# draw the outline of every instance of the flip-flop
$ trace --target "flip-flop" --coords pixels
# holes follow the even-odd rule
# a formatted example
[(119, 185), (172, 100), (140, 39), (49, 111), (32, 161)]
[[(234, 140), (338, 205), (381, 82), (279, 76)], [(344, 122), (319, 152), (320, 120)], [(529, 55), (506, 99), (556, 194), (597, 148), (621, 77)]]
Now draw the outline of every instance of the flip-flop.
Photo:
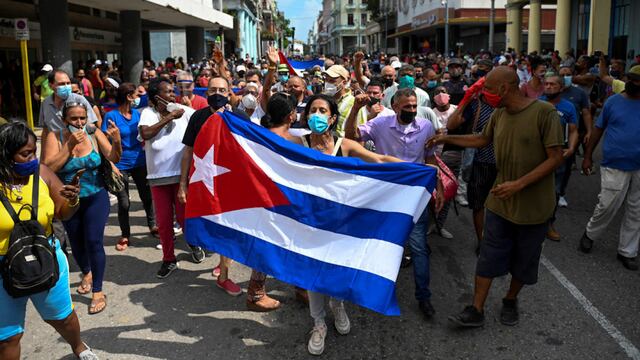
[(92, 289), (92, 285), (90, 281), (86, 281), (86, 283), (84, 279), (81, 282), (81, 283), (77, 289), (77, 293), (83, 295), (90, 293)]
[(129, 245), (129, 241), (128, 239), (123, 237), (119, 240), (115, 247), (117, 251), (123, 251), (127, 249)]
[[(99, 313), (103, 311), (106, 309), (107, 303), (107, 297), (105, 294), (104, 297), (96, 300), (92, 300), (89, 306), (88, 313), (90, 315), (94, 315)], [(100, 304), (104, 306), (98, 310), (94, 310), (98, 308), (99, 308)]]

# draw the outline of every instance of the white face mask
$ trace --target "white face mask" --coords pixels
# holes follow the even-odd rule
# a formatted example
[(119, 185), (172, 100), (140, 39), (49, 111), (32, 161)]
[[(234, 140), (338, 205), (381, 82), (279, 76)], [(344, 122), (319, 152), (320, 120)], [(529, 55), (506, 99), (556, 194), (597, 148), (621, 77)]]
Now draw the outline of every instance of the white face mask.
[(334, 84), (327, 82), (326, 81), (324, 88), (324, 94), (331, 96), (334, 96), (338, 91), (338, 87)]
[(166, 105), (166, 109), (168, 112), (172, 112), (176, 110), (178, 110), (181, 108), (175, 103), (171, 102)]
[(247, 109), (256, 109), (258, 104), (257, 103), (257, 98), (252, 94), (248, 94), (243, 96), (241, 102), (243, 106)]

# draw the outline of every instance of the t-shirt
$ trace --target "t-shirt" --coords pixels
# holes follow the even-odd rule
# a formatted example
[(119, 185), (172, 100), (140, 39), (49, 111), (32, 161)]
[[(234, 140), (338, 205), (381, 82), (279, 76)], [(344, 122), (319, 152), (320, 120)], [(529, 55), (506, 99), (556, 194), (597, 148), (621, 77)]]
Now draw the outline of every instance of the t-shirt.
[(339, 114), (338, 123), (336, 129), (337, 134), (341, 137), (344, 137), (344, 129), (346, 120), (348, 117), (355, 102), (355, 98), (350, 91), (342, 97), (338, 102), (338, 108)]
[[(194, 146), (196, 138), (199, 133), (201, 128), (213, 113), (210, 107), (205, 108), (201, 109), (194, 112), (189, 119), (186, 131), (182, 140), (182, 143), (187, 146), (192, 147)], [(249, 116), (243, 111), (236, 108), (231, 111), (235, 114), (248, 121), (250, 121)]]
[[(147, 173), (147, 179), (158, 179), (179, 176), (181, 172), (181, 163), (182, 151), (184, 147), (182, 140), (186, 131), (189, 119), (195, 111), (190, 107), (179, 105), (184, 111), (182, 117), (173, 120), (160, 130), (153, 138), (144, 141), (144, 145), (146, 157)], [(154, 108), (148, 107), (143, 110), (140, 116), (139, 126), (152, 126), (160, 122), (160, 115)], [(139, 141), (142, 141), (141, 137), (137, 137)]]
[[(515, 114), (510, 114), (503, 108), (496, 108), (482, 134), (493, 140), (496, 162), (497, 172), (496, 185), (509, 181), (514, 181), (529, 173), (547, 159), (546, 148), (558, 146), (562, 146), (563, 142), (560, 121), (556, 110), (551, 104), (540, 101), (534, 101), (526, 108)], [(550, 172), (547, 176), (523, 189), (506, 200), (500, 200), (490, 193), (487, 199), (486, 206), (491, 211), (516, 224), (541, 224), (547, 222), (550, 218), (556, 205), (554, 179), (554, 173)]]
[[(198, 95), (194, 95), (194, 97), (191, 101), (191, 108), (195, 110), (199, 110), (201, 109), (209, 106), (207, 101), (208, 100), (203, 97)], [(181, 104), (181, 96), (176, 96), (176, 103)]]
[(135, 109), (131, 109), (131, 119), (126, 118), (117, 110), (113, 110), (107, 113), (100, 129), (106, 133), (109, 121), (113, 121), (118, 128), (120, 132), (122, 148), (122, 154), (119, 162), (114, 165), (120, 170), (128, 170), (145, 165), (145, 154), (141, 144), (138, 140), (138, 126), (140, 119), (140, 112)]
[(635, 171), (640, 170), (640, 126), (640, 100), (636, 100), (630, 99), (621, 94), (617, 94), (610, 97), (604, 104), (602, 111), (595, 124), (596, 127), (604, 130), (604, 137), (602, 150), (603, 154), (602, 166), (616, 169), (624, 171)]
[[(563, 131), (564, 146), (566, 147), (568, 145), (569, 129), (569, 125), (572, 124), (577, 125), (577, 115), (575, 110), (575, 106), (569, 101), (564, 99), (560, 99), (558, 103), (554, 105), (558, 113)], [(549, 101), (544, 95), (539, 99), (545, 101)]]
[(530, 82), (527, 82), (520, 87), (521, 92), (528, 98), (537, 99), (541, 96), (543, 95), (544, 90), (544, 86), (540, 86), (540, 88), (536, 89), (531, 86)]
[(49, 96), (53, 94), (53, 91), (50, 86), (47, 75), (41, 75), (35, 79), (34, 84), (36, 87), (40, 86), (40, 101), (42, 102)]
[(579, 122), (579, 127), (586, 129), (582, 115), (582, 109), (590, 109), (590, 103), (588, 95), (580, 88), (576, 86), (572, 85), (564, 89), (561, 94), (562, 98), (571, 102), (575, 106), (576, 110), (577, 118)]

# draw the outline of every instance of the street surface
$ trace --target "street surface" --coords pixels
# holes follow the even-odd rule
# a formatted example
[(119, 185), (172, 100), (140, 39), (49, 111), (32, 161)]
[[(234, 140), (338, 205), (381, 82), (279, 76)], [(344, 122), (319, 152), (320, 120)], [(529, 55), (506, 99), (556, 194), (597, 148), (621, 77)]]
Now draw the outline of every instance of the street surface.
[[(514, 327), (503, 326), (497, 321), (502, 297), (508, 284), (507, 278), (497, 279), (487, 302), (485, 327), (478, 329), (457, 330), (448, 325), (447, 317), (462, 310), (471, 300), (475, 258), (474, 251), (475, 243), (470, 210), (461, 207), (458, 218), (451, 210), (446, 227), (455, 237), (452, 241), (430, 235), (433, 302), (436, 311), (435, 320), (424, 321), (413, 298), (413, 277), (411, 268), (401, 269), (397, 284), (397, 293), (402, 312), (400, 317), (386, 317), (352, 305), (346, 307), (352, 323), (351, 335), (339, 336), (332, 325), (332, 317), (326, 318), (329, 326), (324, 359), (640, 359), (640, 272), (627, 271), (616, 259), (620, 213), (606, 240), (595, 243), (593, 252), (587, 256), (577, 251), (577, 243), (597, 201), (600, 176), (584, 177), (575, 169), (567, 193), (569, 208), (559, 210), (557, 228), (563, 236), (561, 243), (546, 241), (540, 268), (539, 284), (523, 289), (520, 298), (521, 323)], [(180, 269), (163, 281), (155, 277), (161, 261), (161, 251), (154, 248), (158, 241), (148, 235), (141, 204), (135, 190), (132, 197), (133, 246), (120, 254), (114, 247), (119, 235), (116, 208), (112, 208), (105, 240), (107, 263), (104, 291), (108, 296), (108, 307), (103, 313), (91, 316), (86, 313), (91, 297), (78, 295), (75, 291), (80, 281), (78, 269), (70, 256), (72, 296), (80, 320), (83, 338), (102, 359), (289, 359), (312, 358), (307, 352), (307, 341), (312, 322), (306, 307), (295, 300), (292, 286), (270, 279), (266, 282), (269, 294), (283, 302), (282, 308), (272, 313), (262, 314), (246, 311), (244, 294), (234, 299), (216, 287), (210, 274), (218, 256), (209, 257), (201, 264), (192, 264), (181, 235), (178, 242)], [(23, 359), (73, 359), (69, 347), (38, 315), (29, 304), (25, 335), (22, 340)], [(251, 273), (244, 265), (234, 264), (230, 274), (245, 290)]]

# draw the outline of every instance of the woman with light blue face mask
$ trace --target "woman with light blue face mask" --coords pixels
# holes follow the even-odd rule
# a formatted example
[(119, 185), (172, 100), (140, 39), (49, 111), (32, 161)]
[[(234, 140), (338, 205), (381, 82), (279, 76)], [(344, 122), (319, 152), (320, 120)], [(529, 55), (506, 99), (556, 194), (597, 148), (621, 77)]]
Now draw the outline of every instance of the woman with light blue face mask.
[[(342, 157), (357, 157), (364, 161), (373, 163), (396, 162), (402, 161), (392, 156), (381, 155), (367, 150), (356, 141), (338, 137), (334, 132), (337, 124), (338, 112), (338, 106), (333, 98), (324, 94), (312, 95), (308, 100), (302, 119), (303, 123), (306, 123), (312, 134), (302, 137), (303, 145), (328, 155)], [(308, 291), (310, 315), (314, 320), (314, 325), (308, 343), (308, 351), (313, 355), (319, 355), (323, 353), (327, 328), (325, 321), (325, 295), (318, 292)], [(329, 302), (335, 321), (335, 329), (344, 336), (350, 332), (350, 322), (342, 300), (331, 298)]]

